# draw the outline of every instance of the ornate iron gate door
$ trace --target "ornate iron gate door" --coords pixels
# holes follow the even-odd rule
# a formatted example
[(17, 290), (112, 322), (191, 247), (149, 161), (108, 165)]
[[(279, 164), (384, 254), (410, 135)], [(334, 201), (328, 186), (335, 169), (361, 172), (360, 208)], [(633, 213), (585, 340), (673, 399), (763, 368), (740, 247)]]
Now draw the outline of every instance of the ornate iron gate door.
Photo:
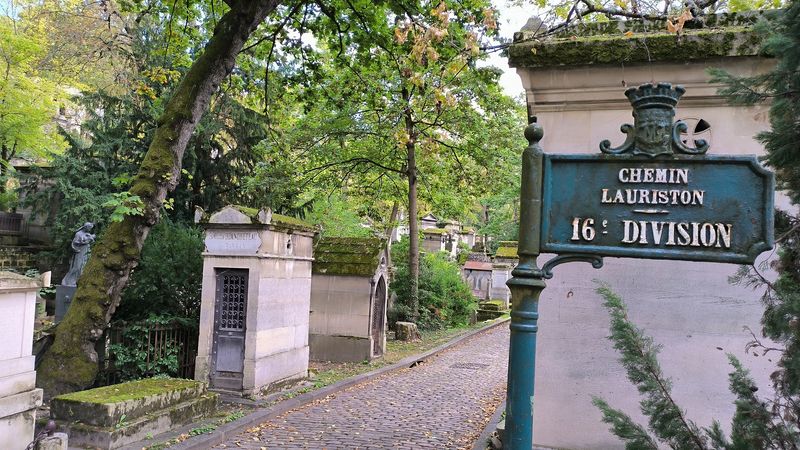
[(211, 385), (216, 388), (236, 390), (242, 390), (246, 316), (247, 312), (248, 270), (238, 269), (217, 269), (214, 329), (212, 356)]
[(372, 353), (375, 357), (383, 355), (383, 348), (385, 320), (386, 286), (384, 278), (380, 277), (373, 297), (372, 314), (371, 332), (373, 343)]

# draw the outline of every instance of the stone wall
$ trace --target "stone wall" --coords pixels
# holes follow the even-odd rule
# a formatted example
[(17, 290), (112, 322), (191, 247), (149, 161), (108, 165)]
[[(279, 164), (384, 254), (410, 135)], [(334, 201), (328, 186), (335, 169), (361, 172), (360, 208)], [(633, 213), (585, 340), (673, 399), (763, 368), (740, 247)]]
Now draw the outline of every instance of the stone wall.
[(12, 270), (20, 272), (36, 267), (36, 257), (37, 249), (29, 247), (11, 246), (0, 246), (0, 270)]

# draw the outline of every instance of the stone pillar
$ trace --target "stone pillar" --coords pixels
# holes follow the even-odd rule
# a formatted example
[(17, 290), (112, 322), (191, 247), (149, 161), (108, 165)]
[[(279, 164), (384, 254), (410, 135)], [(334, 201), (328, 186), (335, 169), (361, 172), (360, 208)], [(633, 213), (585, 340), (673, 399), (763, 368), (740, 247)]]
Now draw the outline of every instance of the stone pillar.
[[(195, 378), (209, 383), (212, 389), (236, 390), (246, 395), (272, 390), (281, 385), (307, 376), (309, 353), (308, 342), (313, 238), (315, 233), (314, 227), (302, 221), (272, 213), (268, 210), (229, 206), (207, 217), (197, 216), (206, 229), (199, 338)], [(222, 313), (216, 306), (222, 281), (218, 282), (219, 274), (234, 271), (243, 274), (246, 269), (247, 293), (244, 312), (243, 349), (241, 355), (227, 351), (225, 355), (215, 354), (215, 345), (219, 344), (215, 330), (215, 323), (219, 324)], [(243, 358), (240, 370), (241, 387), (231, 387), (215, 379), (218, 357), (228, 358), (225, 367), (237, 366), (237, 358)], [(217, 331), (227, 337), (230, 331)]]
[(0, 276), (0, 351), (0, 448), (12, 450), (23, 449), (33, 440), (36, 409), (42, 402), (42, 390), (35, 388), (35, 379), (34, 358), (32, 350), (36, 295), (42, 284), (36, 279), (9, 272), (1, 271)]

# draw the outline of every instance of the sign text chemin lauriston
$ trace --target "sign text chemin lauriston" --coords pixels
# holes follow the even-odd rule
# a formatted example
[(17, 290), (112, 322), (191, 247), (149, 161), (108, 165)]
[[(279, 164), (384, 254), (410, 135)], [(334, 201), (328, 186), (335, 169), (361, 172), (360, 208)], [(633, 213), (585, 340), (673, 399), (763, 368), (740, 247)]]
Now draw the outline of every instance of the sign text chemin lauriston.
[(768, 209), (763, 203), (771, 200), (772, 175), (765, 175), (755, 159), (739, 157), (693, 160), (686, 158), (657, 160), (642, 158), (615, 159), (590, 155), (546, 155), (544, 193), (545, 211), (542, 250), (557, 253), (593, 253), (611, 256), (630, 256), (739, 262), (746, 261), (756, 248), (771, 245), (765, 234), (771, 227), (771, 204)]
[[(634, 243), (673, 246), (730, 248), (733, 225), (729, 223), (681, 222), (650, 220), (632, 220), (622, 219), (623, 235), (620, 242), (626, 244)], [(645, 189), (633, 188), (617, 189), (601, 188), (600, 204), (703, 206), (706, 190), (698, 189), (661, 189), (655, 188)], [(617, 178), (620, 183), (631, 184), (680, 185), (689, 186), (690, 168), (647, 168), (625, 167), (618, 170)], [(580, 218), (574, 218), (572, 241), (580, 241), (583, 237), (579, 231)], [(641, 210), (642, 213), (664, 214), (669, 211), (655, 210)]]

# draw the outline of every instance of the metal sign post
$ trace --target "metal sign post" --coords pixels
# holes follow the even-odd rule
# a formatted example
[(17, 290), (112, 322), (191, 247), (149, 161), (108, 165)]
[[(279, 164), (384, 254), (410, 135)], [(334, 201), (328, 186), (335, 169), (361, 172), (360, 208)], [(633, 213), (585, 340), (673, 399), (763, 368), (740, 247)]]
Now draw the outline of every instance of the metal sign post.
[[(545, 154), (539, 144), (544, 131), (534, 120), (524, 131), (529, 144), (522, 156), (520, 237), (518, 247), (519, 263), (507, 284), (511, 290), (512, 302), (506, 420), (506, 445), (513, 450), (530, 450), (533, 443), (533, 414), (536, 342), (539, 297), (555, 266), (568, 262), (583, 261), (601, 269), (604, 256), (738, 263), (753, 263), (756, 257), (773, 246), (773, 219), (774, 175), (760, 165), (754, 156), (707, 156), (708, 142), (695, 140), (692, 147), (681, 139), (688, 129), (683, 121), (674, 122), (675, 106), (685, 91), (683, 87), (661, 83), (643, 85), (625, 92), (633, 107), (634, 124), (620, 127), (628, 137), (622, 146), (613, 149), (608, 140), (600, 143), (601, 154), (589, 155)], [(539, 268), (536, 259), (541, 252), (558, 254)]]

